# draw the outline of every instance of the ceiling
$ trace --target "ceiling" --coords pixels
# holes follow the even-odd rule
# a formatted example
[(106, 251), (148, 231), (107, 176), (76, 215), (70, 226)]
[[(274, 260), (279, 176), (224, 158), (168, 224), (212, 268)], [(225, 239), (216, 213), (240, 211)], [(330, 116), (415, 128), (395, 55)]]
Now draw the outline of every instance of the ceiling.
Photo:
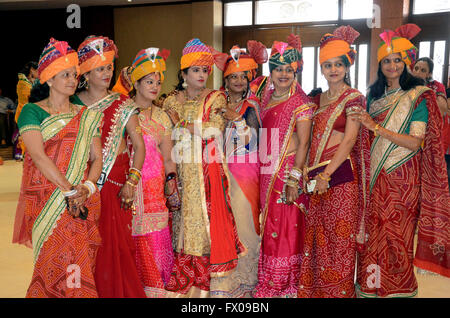
[(45, 9), (49, 9), (64, 8), (71, 4), (77, 4), (81, 7), (90, 6), (124, 6), (131, 5), (148, 4), (152, 4), (174, 2), (182, 2), (187, 0), (132, 0), (131, 2), (127, 0), (0, 0), (0, 11), (9, 10), (22, 10)]

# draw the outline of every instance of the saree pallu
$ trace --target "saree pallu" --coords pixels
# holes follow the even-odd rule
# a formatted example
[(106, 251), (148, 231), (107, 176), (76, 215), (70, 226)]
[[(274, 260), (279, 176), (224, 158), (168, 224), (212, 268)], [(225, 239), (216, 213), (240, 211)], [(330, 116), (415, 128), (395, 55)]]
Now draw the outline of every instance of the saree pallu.
[[(390, 144), (386, 143), (387, 151), (382, 148), (384, 141), (377, 136), (372, 144), (370, 217), (367, 226), (368, 240), (366, 249), (359, 254), (358, 279), (358, 294), (362, 297), (411, 297), (417, 295), (417, 282), (412, 265), (449, 277), (450, 273), (449, 230), (449, 198), (443, 150), (440, 144), (440, 137), (442, 126), (442, 119), (433, 91), (421, 86), (401, 94), (391, 107), (372, 112), (375, 121), (388, 129), (404, 133), (404, 123), (409, 121), (411, 112), (426, 98), (428, 113), (428, 120), (423, 148), (415, 152), (401, 147), (389, 148)], [(417, 248), (414, 255), (414, 235), (418, 224)], [(379, 102), (383, 103), (384, 98)]]
[(295, 152), (287, 153), (292, 136), (296, 131), (296, 124), (298, 120), (311, 120), (315, 106), (301, 89), (300, 85), (296, 83), (295, 90), (289, 99), (273, 106), (266, 104), (263, 99), (261, 110), (262, 126), (263, 130), (260, 139), (260, 147), (259, 151), (261, 168), (260, 183), (260, 197), (262, 212), (261, 236), (262, 238), (258, 269), (258, 283), (255, 289), (254, 297), (296, 297), (300, 270), (301, 254), (303, 249), (304, 229), (304, 216), (308, 208), (308, 197), (302, 193), (292, 205), (282, 204), (280, 196), (287, 177), (295, 161)]
[[(257, 276), (260, 238), (259, 235), (260, 230), (259, 219), (260, 208), (259, 197), (259, 167), (257, 143), (258, 136), (257, 131), (253, 131), (248, 145), (238, 145), (235, 149), (234, 138), (238, 138), (234, 124), (230, 122), (227, 127), (225, 134), (225, 151), (229, 173), (230, 189), (230, 202), (236, 225), (239, 238), (247, 249), (247, 254), (239, 258), (236, 269), (228, 276), (221, 278), (216, 278), (211, 281), (210, 292), (212, 297), (238, 298), (250, 296), (257, 282)], [(248, 125), (250, 120), (246, 117), (247, 110), (252, 109), (257, 117), (258, 121), (258, 125), (257, 130), (261, 126), (259, 116), (259, 109), (257, 101), (253, 100), (245, 100), (237, 107), (236, 111), (246, 119)]]
[[(349, 155), (352, 165), (353, 181), (340, 184), (331, 188), (325, 193), (321, 195), (312, 195), (306, 220), (304, 256), (302, 258), (298, 297), (331, 298), (355, 297), (354, 277), (355, 273), (357, 235), (364, 237), (364, 213), (367, 208), (370, 156), (369, 138), (368, 131), (363, 127), (358, 134), (357, 139)], [(332, 159), (338, 149), (339, 144), (327, 148), (330, 136), (335, 129), (345, 129), (346, 117), (346, 111), (351, 107), (365, 108), (365, 99), (359, 91), (352, 89), (348, 89), (334, 102), (317, 110), (314, 116), (314, 121), (308, 166), (312, 167)], [(316, 95), (317, 104), (320, 104), (320, 95)]]
[[(174, 213), (175, 264), (169, 282), (166, 287), (172, 297), (209, 297), (210, 280), (228, 275), (237, 267), (238, 257), (243, 255), (247, 251), (238, 238), (235, 221), (231, 209), (229, 194), (229, 183), (226, 166), (224, 162), (221, 143), (217, 136), (221, 137), (225, 128), (224, 121), (218, 110), (226, 106), (226, 101), (224, 93), (217, 91), (213, 91), (201, 100), (187, 102), (183, 105), (179, 104), (175, 95), (170, 96), (165, 100), (164, 108), (171, 108), (179, 113), (181, 119), (195, 120), (200, 126), (203, 138), (186, 133), (175, 146), (175, 151), (181, 150), (183, 158), (178, 167), (182, 189), (181, 193), (182, 205), (179, 213)], [(212, 136), (210, 128), (215, 128)]]
[(101, 298), (146, 297), (136, 266), (136, 252), (131, 230), (132, 226), (132, 212), (121, 208), (119, 193), (126, 181), (130, 166), (130, 158), (127, 148), (124, 153), (118, 154), (122, 140), (128, 138), (125, 129), (129, 119), (134, 113), (137, 107), (131, 99), (122, 94), (114, 93), (88, 107), (90, 109), (101, 111), (104, 115), (101, 138), (103, 159), (102, 173), (97, 183), (101, 193), (102, 211), (99, 228), (102, 239), (102, 245), (98, 251), (95, 277), (98, 293)]
[[(89, 211), (88, 218), (84, 220), (70, 216), (66, 208), (66, 204), (60, 189), (47, 180), (34, 164), (30, 156), (25, 155), (21, 190), (16, 214), (15, 229), (13, 242), (33, 246), (34, 260), (34, 269), (32, 279), (26, 297), (50, 298), (71, 297), (93, 298), (98, 297), (94, 279), (95, 259), (101, 240), (98, 229), (98, 223), (100, 215), (100, 195), (98, 191), (85, 201), (85, 206)], [(88, 163), (90, 146), (94, 135), (101, 121), (101, 114), (83, 109), (76, 115), (66, 114), (51, 116), (43, 121), (40, 128), (44, 141), (44, 150), (46, 154), (66, 177), (71, 184), (78, 184), (86, 179), (89, 171)]]
[(146, 157), (142, 169), (142, 177), (137, 189), (137, 196), (135, 201), (136, 213), (133, 217), (133, 237), (136, 247), (136, 259), (138, 272), (146, 294), (150, 298), (166, 297), (165, 285), (168, 283), (173, 265), (173, 250), (169, 224), (169, 211), (166, 205), (166, 199), (164, 195), (165, 176), (164, 161), (158, 146), (163, 136), (171, 131), (161, 124), (160, 118), (165, 115), (162, 110), (154, 108), (150, 119), (147, 111), (142, 111), (139, 115), (140, 124), (146, 149)]

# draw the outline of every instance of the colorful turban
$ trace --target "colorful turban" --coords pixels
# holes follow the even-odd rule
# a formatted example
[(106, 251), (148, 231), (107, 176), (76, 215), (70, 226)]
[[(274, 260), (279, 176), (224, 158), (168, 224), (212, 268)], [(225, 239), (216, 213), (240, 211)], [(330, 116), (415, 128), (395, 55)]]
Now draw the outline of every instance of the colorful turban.
[(164, 80), (164, 73), (166, 70), (166, 66), (165, 62), (169, 55), (171, 51), (163, 49), (161, 52), (158, 48), (150, 47), (152, 48), (143, 49), (137, 54), (132, 64), (132, 68), (130, 76), (133, 86), (136, 81), (149, 74), (156, 72), (160, 73), (162, 83)]
[(356, 51), (349, 46), (354, 42), (354, 40), (361, 34), (350, 26), (341, 26), (334, 31), (333, 34), (328, 33), (323, 36), (320, 41), (320, 46), (319, 59), (320, 65), (326, 61), (332, 58), (338, 57), (342, 57), (348, 61), (349, 65), (353, 65), (356, 55)]
[(126, 95), (130, 94), (129, 93), (132, 89), (132, 85), (131, 81), (130, 74), (132, 68), (129, 66), (125, 66), (121, 71), (118, 79), (114, 86), (113, 85), (112, 91), (120, 93)]
[(393, 53), (400, 53), (402, 59), (405, 64), (409, 66), (414, 63), (417, 57), (418, 50), (409, 40), (416, 36), (421, 30), (417, 25), (413, 24), (407, 24), (397, 28), (395, 31), (388, 30), (384, 32), (379, 35), (382, 41), (378, 49), (377, 58), (379, 62), (385, 57)]
[(92, 35), (87, 37), (80, 45), (78, 49), (78, 54), (80, 62), (80, 67), (81, 75), (86, 73), (96, 68), (107, 65), (113, 63), (114, 59), (118, 57), (118, 50), (116, 46), (113, 41), (106, 37)]
[(38, 65), (38, 70), (39, 80), (41, 84), (43, 84), (60, 72), (64, 70), (75, 66), (77, 70), (77, 73), (79, 73), (78, 61), (78, 57), (76, 52), (69, 46), (67, 42), (63, 41), (58, 41), (51, 37), (50, 41), (44, 49), (40, 57)]
[(238, 46), (234, 46), (230, 51), (230, 55), (227, 60), (223, 76), (226, 77), (231, 74), (237, 72), (248, 72), (247, 77), (249, 81), (252, 81), (256, 74), (258, 68), (258, 64), (262, 64), (266, 62), (268, 58), (267, 53), (266, 47), (261, 43), (256, 41), (251, 40), (247, 42), (247, 49), (248, 53), (243, 50), (241, 50)]
[(294, 69), (295, 71), (300, 70), (301, 72), (303, 62), (301, 52), (302, 50), (300, 38), (294, 34), (290, 34), (288, 38), (288, 42), (283, 42), (275, 41), (272, 46), (271, 55), (269, 59), (269, 67), (270, 73), (277, 67), (282, 65), (286, 65), (290, 64)]
[(182, 52), (181, 63), (181, 69), (185, 69), (194, 66), (207, 66), (210, 68), (210, 72), (212, 71), (212, 67), (215, 63), (219, 69), (223, 71), (226, 63), (227, 54), (219, 52), (210, 46), (204, 44), (197, 38), (188, 41)]

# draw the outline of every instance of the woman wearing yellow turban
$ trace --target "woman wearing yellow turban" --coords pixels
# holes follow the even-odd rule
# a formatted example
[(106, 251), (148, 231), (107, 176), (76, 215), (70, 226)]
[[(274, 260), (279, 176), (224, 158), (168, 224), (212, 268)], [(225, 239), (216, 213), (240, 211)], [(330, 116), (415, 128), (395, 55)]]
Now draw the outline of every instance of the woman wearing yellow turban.
[(166, 288), (171, 296), (186, 297), (209, 297), (210, 285), (212, 279), (229, 275), (237, 266), (238, 258), (245, 250), (238, 237), (235, 222), (230, 205), (228, 172), (224, 161), (222, 139), (226, 123), (221, 111), (226, 107), (226, 97), (224, 92), (206, 88), (206, 81), (215, 63), (223, 70), (227, 56), (202, 43), (199, 39), (192, 39), (185, 46), (181, 60), (180, 82), (176, 93), (168, 97), (164, 103), (164, 108), (168, 110), (176, 127), (174, 135), (177, 140), (174, 151), (180, 174), (180, 181), (182, 188), (182, 202), (180, 212), (174, 214), (175, 263), (170, 280)]
[[(406, 24), (393, 31), (386, 31), (379, 35), (383, 40), (378, 50), (378, 78), (369, 88), (367, 112), (363, 111), (354, 116), (374, 134), (371, 148), (370, 181), (370, 203), (366, 228), (368, 239), (360, 253), (357, 280), (360, 297), (411, 297), (417, 295), (417, 282), (414, 272), (414, 265), (450, 278), (449, 228), (450, 224), (450, 201), (444, 154), (441, 142), (442, 120), (434, 92), (423, 85), (423, 80), (413, 77), (406, 68), (412, 64), (417, 56), (417, 48), (409, 41), (421, 30), (415, 24)], [(414, 254), (414, 238), (418, 226), (417, 248)]]
[(325, 34), (320, 41), (319, 59), (322, 73), (327, 81), (329, 89), (325, 92), (315, 95), (313, 100), (318, 107), (314, 114), (310, 150), (309, 148), (308, 174), (311, 184), (311, 199), (306, 220), (304, 255), (302, 259), (298, 297), (317, 297), (334, 298), (355, 297), (354, 279), (357, 239), (363, 236), (363, 214), (368, 205), (364, 194), (367, 192), (369, 156), (370, 147), (367, 129), (360, 129), (360, 123), (349, 119), (348, 115), (355, 109), (365, 109), (365, 97), (357, 90), (352, 88), (348, 77), (350, 66), (354, 63), (356, 52), (350, 47), (354, 40), (359, 36), (358, 32), (349, 26), (338, 27), (332, 34)]
[(171, 157), (173, 145), (172, 138), (172, 123), (168, 115), (160, 108), (153, 104), (160, 92), (166, 68), (165, 62), (170, 52), (152, 47), (138, 52), (130, 68), (129, 78), (134, 88), (130, 93), (139, 108), (140, 112), (138, 116), (146, 150), (146, 155), (142, 170), (142, 178), (136, 189), (136, 210), (133, 219), (133, 239), (135, 243), (137, 266), (139, 275), (147, 297), (155, 298), (166, 296), (165, 286), (169, 280), (173, 264), (173, 250), (171, 236), (169, 214), (179, 209), (179, 203), (176, 166)]
[(72, 98), (73, 102), (103, 113), (102, 140), (103, 161), (102, 174), (96, 184), (100, 190), (102, 202), (102, 212), (100, 216), (100, 231), (102, 238), (102, 245), (98, 251), (95, 277), (99, 297), (146, 297), (136, 268), (134, 244), (131, 231), (132, 221), (132, 209), (135, 198), (135, 189), (140, 179), (142, 166), (145, 156), (145, 148), (137, 115), (137, 105), (126, 95), (108, 91), (113, 74), (114, 60), (117, 56), (117, 49), (113, 41), (105, 37), (97, 36), (88, 36), (78, 49), (78, 54), (80, 61), (81, 77), (79, 86), (81, 90)]

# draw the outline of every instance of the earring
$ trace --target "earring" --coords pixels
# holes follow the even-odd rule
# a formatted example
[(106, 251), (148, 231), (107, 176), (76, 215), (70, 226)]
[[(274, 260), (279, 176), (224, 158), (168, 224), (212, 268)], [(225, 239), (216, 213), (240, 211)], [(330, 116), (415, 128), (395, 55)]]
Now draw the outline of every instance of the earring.
[(186, 83), (186, 79), (184, 79), (182, 85), (182, 86), (185, 90), (188, 86), (187, 81)]
[(80, 89), (84, 87), (86, 87), (87, 89), (88, 83), (85, 77), (81, 77), (83, 78), (79, 81), (78, 88)]

